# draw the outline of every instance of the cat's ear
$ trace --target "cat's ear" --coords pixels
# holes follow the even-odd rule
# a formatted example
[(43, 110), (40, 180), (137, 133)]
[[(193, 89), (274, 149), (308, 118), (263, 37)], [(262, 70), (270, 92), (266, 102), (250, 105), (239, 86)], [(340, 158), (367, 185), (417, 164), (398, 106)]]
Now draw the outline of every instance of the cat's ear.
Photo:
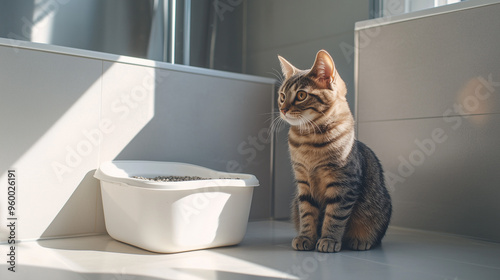
[(280, 62), (282, 72), (285, 77), (285, 79), (287, 79), (294, 75), (294, 74), (298, 72), (298, 69), (292, 65), (292, 64), (282, 57), (278, 55), (278, 58)]
[(309, 75), (313, 76), (317, 83), (320, 87), (325, 88), (332, 89), (332, 83), (334, 80), (336, 71), (335, 66), (333, 60), (329, 54), (329, 53), (324, 50), (320, 50), (317, 54), (314, 64), (309, 73)]

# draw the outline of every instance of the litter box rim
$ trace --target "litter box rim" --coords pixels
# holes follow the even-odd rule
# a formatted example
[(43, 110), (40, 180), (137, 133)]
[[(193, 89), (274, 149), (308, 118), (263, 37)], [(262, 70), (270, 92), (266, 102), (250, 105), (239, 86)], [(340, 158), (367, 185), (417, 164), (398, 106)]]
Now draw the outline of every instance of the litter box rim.
[[(94, 177), (104, 182), (115, 183), (122, 185), (157, 190), (189, 190), (206, 188), (227, 187), (254, 187), (259, 186), (259, 181), (253, 174), (223, 172), (192, 164), (179, 162), (155, 161), (133, 160), (114, 160), (101, 163), (99, 167), (94, 173)], [(212, 177), (215, 179), (173, 182), (166, 182), (150, 181), (142, 179), (130, 178), (134, 176), (153, 177), (162, 175)], [(170, 167), (172, 174), (163, 173), (157, 170), (169, 170)]]

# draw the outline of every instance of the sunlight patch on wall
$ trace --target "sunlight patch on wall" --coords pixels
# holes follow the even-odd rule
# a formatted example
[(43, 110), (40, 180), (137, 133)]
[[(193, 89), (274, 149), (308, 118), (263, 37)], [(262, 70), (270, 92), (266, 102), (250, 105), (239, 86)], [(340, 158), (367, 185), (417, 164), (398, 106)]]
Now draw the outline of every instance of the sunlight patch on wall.
[[(78, 64), (56, 71), (67, 71), (68, 75), (79, 78), (79, 83), (90, 82), (83, 94), (73, 89), (71, 83), (52, 79), (64, 79), (63, 75), (48, 75), (48, 78), (36, 80), (54, 92), (43, 104), (34, 104), (41, 107), (34, 112), (19, 106), (18, 114), (32, 114), (31, 119), (18, 121), (13, 117), (9, 125), (22, 126), (21, 135), (12, 136), (34, 139), (28, 149), (16, 157), (8, 168), (15, 169), (18, 175), (17, 215), (22, 225), (17, 238), (26, 240), (47, 237), (63, 236), (96, 232), (99, 207), (99, 182), (88, 174), (96, 169), (101, 161), (113, 159), (147, 124), (154, 116), (155, 96), (156, 84), (165, 80), (167, 72), (158, 78), (154, 68), (99, 61), (94, 68), (105, 73), (96, 73), (97, 80), (82, 72), (89, 69), (79, 70)], [(46, 114), (52, 110), (65, 112), (41, 133), (36, 131), (38, 117), (46, 121)], [(50, 72), (51, 66), (40, 63), (31, 64), (19, 63), (19, 71), (25, 72), (25, 67), (38, 68), (35, 72)], [(18, 91), (15, 101), (29, 100), (31, 94), (46, 94), (42, 91), (26, 92), (13, 87), (12, 91)], [(73, 103), (57, 103), (58, 99), (68, 94), (76, 95)], [(8, 234), (4, 226), (0, 230), (0, 241), (7, 241)], [(7, 170), (1, 170), (0, 181), (7, 182)], [(23, 83), (32, 84), (30, 75), (22, 75)], [(1, 208), (6, 208), (6, 194), (1, 194)], [(0, 219), (7, 220), (6, 211), (0, 211)], [(33, 87), (39, 89), (41, 85), (35, 83)], [(59, 56), (63, 60), (68, 56)], [(69, 108), (60, 108), (69, 104)]]
[[(31, 145), (28, 150), (17, 159), (11, 166), (19, 175), (18, 204), (18, 213), (22, 230), (19, 231), (19, 239), (38, 237), (51, 222), (77, 187), (81, 184), (86, 173), (97, 165), (99, 143), (87, 140), (86, 132), (97, 125), (99, 117), (99, 110), (98, 106), (100, 98), (101, 79), (97, 79), (81, 96), (52, 126)], [(93, 218), (88, 215), (83, 215), (80, 220), (66, 226), (65, 232), (71, 232), (80, 230), (93, 224)], [(30, 126), (36, 126), (38, 116), (51, 108), (47, 107), (39, 112), (22, 112), (26, 114), (33, 114), (33, 120), (31, 124), (24, 124), (26, 133), (30, 133)], [(40, 106), (57, 106), (57, 104), (40, 104)], [(96, 209), (80, 209), (92, 213)], [(4, 172), (0, 179), (6, 181)], [(20, 138), (26, 135), (15, 135)]]
[(147, 67), (131, 65), (122, 63), (115, 63), (105, 62), (105, 68), (109, 68), (103, 76), (102, 105), (100, 122), (106, 124), (109, 128), (108, 133), (103, 133), (103, 139), (100, 154), (100, 162), (114, 159), (128, 144), (149, 122), (153, 118), (155, 109), (155, 97), (157, 85), (165, 82), (169, 75), (167, 71)]

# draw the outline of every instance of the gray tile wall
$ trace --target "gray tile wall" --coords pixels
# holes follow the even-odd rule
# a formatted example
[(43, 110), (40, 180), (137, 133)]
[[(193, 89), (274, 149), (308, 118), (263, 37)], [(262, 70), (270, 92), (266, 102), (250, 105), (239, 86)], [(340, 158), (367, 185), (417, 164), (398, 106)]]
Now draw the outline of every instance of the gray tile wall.
[(357, 106), (358, 138), (373, 148), (380, 158), (385, 168), (387, 184), (390, 188), (394, 202), (394, 212), (392, 225), (459, 234), (492, 240), (500, 242), (500, 228), (498, 222), (500, 207), (496, 200), (500, 195), (500, 150), (498, 145), (500, 138), (499, 114), (500, 64), (498, 57), (500, 38), (496, 35), (500, 29), (500, 3), (491, 5), (461, 10), (357, 30), (356, 36), (375, 34), (359, 51), (357, 89)]

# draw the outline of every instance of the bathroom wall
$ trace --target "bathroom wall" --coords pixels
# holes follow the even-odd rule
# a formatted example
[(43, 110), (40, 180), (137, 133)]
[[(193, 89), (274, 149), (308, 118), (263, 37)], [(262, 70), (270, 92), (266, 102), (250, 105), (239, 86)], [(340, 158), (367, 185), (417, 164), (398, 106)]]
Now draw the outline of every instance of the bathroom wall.
[[(354, 114), (354, 26), (356, 21), (370, 19), (370, 1), (340, 1), (318, 0), (312, 1), (290, 0), (276, 0), (272, 1), (260, 0), (247, 1), (248, 8), (247, 13), (247, 73), (267, 77), (281, 77), (281, 72), (277, 54), (282, 55), (300, 69), (309, 69), (314, 61), (316, 53), (321, 49), (326, 49), (333, 57), (336, 67), (346, 83), (348, 90), (348, 101)], [(274, 218), (289, 218), (289, 204), (295, 187), (289, 161), (287, 141), (287, 126), (278, 133), (275, 149), (275, 196)]]
[(500, 39), (497, 35), (500, 28), (500, 1), (471, 1), (436, 9), (431, 12), (414, 13), (404, 16), (361, 22), (356, 26), (357, 46), (359, 50), (357, 60), (357, 114), (359, 139), (370, 145), (379, 156), (385, 168), (386, 181), (392, 195), (394, 206), (392, 225), (464, 235), (500, 242), (499, 206), (500, 188), (500, 150), (498, 146), (500, 135), (500, 98), (500, 61), (498, 57)]
[(79, 1), (57, 0), (34, 0), (30, 1), (0, 1), (0, 37), (91, 50), (110, 53), (144, 58), (148, 58), (148, 49), (152, 24), (154, 1), (150, 0), (137, 1), (131, 0), (109, 0), (103, 1), (95, 0)]
[[(98, 180), (91, 175), (101, 162), (114, 159), (134, 159), (188, 162), (224, 171), (252, 173), (260, 180), (260, 186), (255, 189), (250, 219), (268, 218), (271, 214), (271, 147), (267, 133), (268, 117), (272, 109), (272, 95), (274, 91), (274, 80), (270, 79), (184, 66), (180, 66), (134, 58), (8, 39), (0, 39), (0, 85), (0, 131), (0, 180), (6, 186), (8, 170), (16, 170), (17, 184), (14, 217), (17, 217), (17, 238), (21, 240), (99, 233), (105, 232)], [(0, 219), (5, 222), (10, 215), (7, 211), (7, 190), (0, 192)], [(0, 228), (0, 243), (8, 238), (7, 226)]]

